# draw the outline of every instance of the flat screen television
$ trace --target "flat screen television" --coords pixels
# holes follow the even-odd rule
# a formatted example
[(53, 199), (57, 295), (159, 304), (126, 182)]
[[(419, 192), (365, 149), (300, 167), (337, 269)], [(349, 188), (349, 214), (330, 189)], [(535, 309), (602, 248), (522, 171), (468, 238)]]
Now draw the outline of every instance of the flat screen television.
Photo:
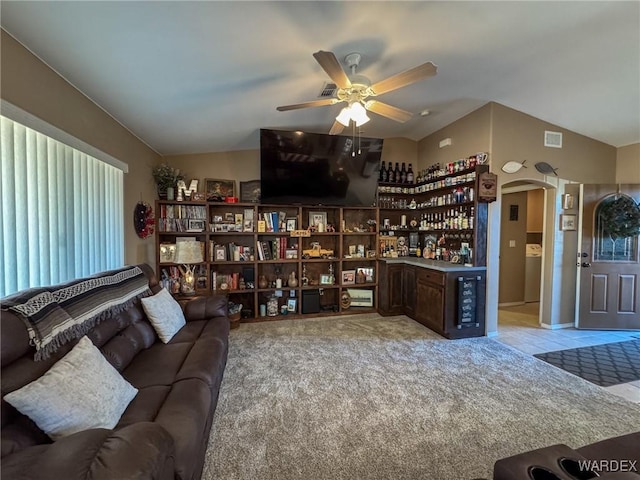
[(310, 133), (295, 131), (261, 129), (260, 134), (261, 158), (261, 203), (356, 206), (375, 206), (378, 175), (383, 143), (383, 139)]

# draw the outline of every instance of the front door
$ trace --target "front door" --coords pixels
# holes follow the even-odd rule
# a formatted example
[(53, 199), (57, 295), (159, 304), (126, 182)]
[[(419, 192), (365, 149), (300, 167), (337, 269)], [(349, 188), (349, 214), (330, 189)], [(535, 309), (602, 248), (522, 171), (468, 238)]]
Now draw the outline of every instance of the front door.
[(640, 185), (583, 185), (581, 190), (582, 204), (582, 227), (579, 242), (578, 263), (578, 297), (577, 328), (592, 329), (640, 329), (640, 256), (638, 235), (624, 238), (609, 234), (606, 228), (607, 223), (605, 218), (612, 209), (609, 204), (621, 196), (626, 196), (637, 204), (640, 200)]

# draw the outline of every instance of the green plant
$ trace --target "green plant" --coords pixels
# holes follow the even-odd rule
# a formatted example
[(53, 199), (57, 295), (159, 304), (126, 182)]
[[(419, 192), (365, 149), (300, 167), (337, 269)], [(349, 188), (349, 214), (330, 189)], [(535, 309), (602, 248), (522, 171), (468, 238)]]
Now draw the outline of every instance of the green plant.
[(184, 176), (181, 174), (179, 169), (175, 168), (163, 163), (152, 168), (152, 173), (154, 180), (160, 189), (165, 189), (171, 187), (175, 187), (178, 181), (183, 180)]

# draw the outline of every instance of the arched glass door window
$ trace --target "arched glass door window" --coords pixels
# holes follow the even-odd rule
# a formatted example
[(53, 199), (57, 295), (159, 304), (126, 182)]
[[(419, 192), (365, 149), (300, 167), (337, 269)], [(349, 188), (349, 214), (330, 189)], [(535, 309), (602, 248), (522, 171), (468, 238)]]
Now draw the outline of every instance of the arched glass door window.
[(593, 239), (594, 243), (593, 256), (593, 261), (626, 262), (636, 262), (638, 259), (638, 235), (632, 237), (622, 238), (612, 238), (606, 231), (603, 224), (602, 212), (608, 204), (612, 202), (622, 194), (613, 194), (602, 199), (595, 209), (594, 216), (594, 224)]

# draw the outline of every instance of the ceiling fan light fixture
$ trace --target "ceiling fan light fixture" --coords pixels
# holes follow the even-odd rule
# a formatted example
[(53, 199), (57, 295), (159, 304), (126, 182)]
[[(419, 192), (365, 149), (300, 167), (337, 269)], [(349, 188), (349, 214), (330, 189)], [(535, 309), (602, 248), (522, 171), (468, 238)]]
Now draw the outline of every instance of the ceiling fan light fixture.
[(355, 102), (351, 107), (351, 119), (355, 121), (358, 127), (368, 122), (371, 119), (367, 115), (366, 111), (363, 105), (359, 102)]
[(348, 127), (351, 119), (351, 106), (346, 106), (348, 107), (344, 107), (336, 118), (336, 120), (346, 127), (347, 125)]

